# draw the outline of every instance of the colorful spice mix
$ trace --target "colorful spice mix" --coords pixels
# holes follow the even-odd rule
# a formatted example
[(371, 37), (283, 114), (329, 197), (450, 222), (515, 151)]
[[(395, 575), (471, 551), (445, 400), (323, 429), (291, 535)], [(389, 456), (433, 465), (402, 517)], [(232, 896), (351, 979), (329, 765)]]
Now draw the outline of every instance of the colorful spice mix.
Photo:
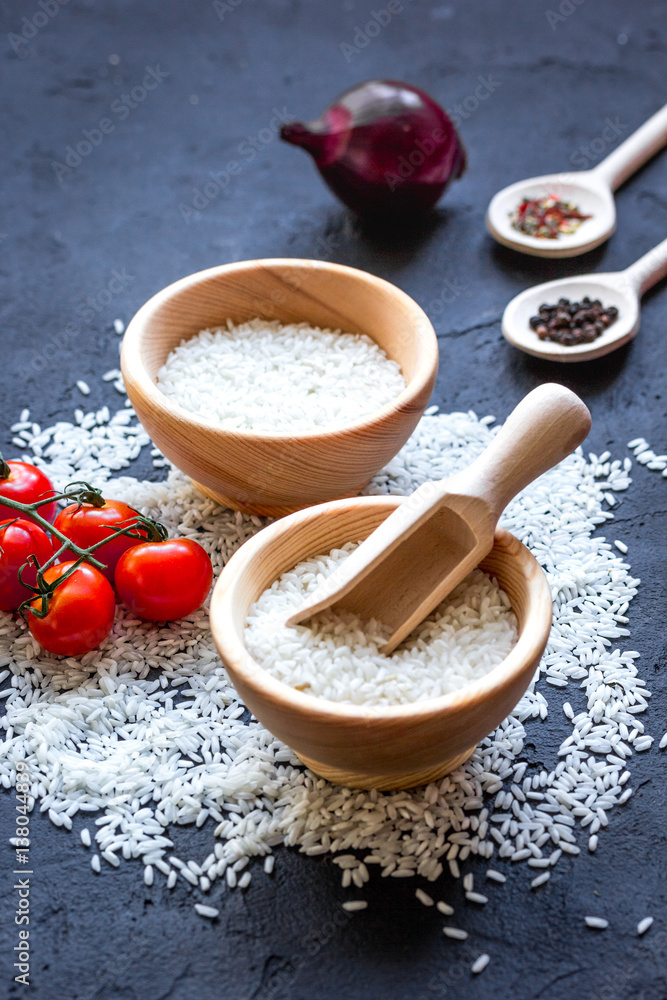
[(546, 239), (556, 239), (560, 236), (574, 233), (583, 221), (592, 217), (583, 213), (571, 203), (559, 200), (554, 194), (544, 198), (532, 199), (525, 198), (514, 212), (510, 213), (510, 219), (513, 228), (529, 236)]

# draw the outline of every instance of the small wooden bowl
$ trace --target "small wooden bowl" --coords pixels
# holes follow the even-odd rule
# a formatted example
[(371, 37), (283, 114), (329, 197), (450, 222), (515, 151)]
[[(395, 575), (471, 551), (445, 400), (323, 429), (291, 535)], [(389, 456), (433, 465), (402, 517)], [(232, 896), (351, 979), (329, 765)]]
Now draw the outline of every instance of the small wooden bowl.
[(412, 705), (376, 708), (339, 704), (298, 691), (273, 677), (250, 656), (244, 644), (244, 626), (250, 606), (281, 574), (309, 556), (328, 551), (351, 540), (363, 540), (403, 499), (396, 497), (362, 497), (328, 503), (296, 513), (261, 530), (238, 550), (224, 569), (213, 592), (210, 623), (217, 648), (231, 680), (248, 708), (268, 730), (289, 745), (310, 769), (329, 780), (352, 787), (387, 789), (411, 787), (433, 781), (459, 766), (516, 705), (530, 683), (547, 641), (552, 619), (552, 605), (546, 577), (531, 553), (510, 533), (498, 527), (493, 550), (480, 567), (496, 577), (509, 596), (519, 624), (519, 640), (505, 660), (482, 678), (457, 692)]
[[(128, 394), (137, 415), (154, 442), (171, 461), (194, 480), (204, 493), (227, 507), (263, 515), (280, 515), (327, 500), (357, 494), (404, 445), (425, 409), (434, 385), (438, 366), (437, 338), (425, 313), (409, 296), (388, 282), (357, 269), (313, 260), (277, 259), (233, 263), (198, 272), (166, 287), (141, 308), (126, 329), (120, 364)], [(229, 319), (236, 323), (258, 317), (286, 322), (306, 322), (319, 327), (368, 334), (401, 366), (408, 386), (392, 402), (365, 419), (345, 428), (309, 434), (253, 434), (226, 430), (200, 418), (165, 396), (156, 386), (156, 376), (170, 351), (183, 340)]]

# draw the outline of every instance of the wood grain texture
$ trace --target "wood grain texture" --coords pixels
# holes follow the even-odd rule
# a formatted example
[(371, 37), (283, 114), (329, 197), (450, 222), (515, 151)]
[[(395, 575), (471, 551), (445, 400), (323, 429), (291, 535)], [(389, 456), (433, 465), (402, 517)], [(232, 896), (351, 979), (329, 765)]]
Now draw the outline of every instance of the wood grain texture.
[(333, 783), (349, 787), (367, 789), (374, 788), (380, 791), (414, 788), (440, 779), (462, 765), (472, 754), (475, 749), (474, 745), (467, 750), (434, 766), (415, 771), (405, 772), (401, 776), (369, 774), (356, 771), (351, 771), (329, 766), (318, 761), (313, 760), (302, 754), (296, 754), (302, 762), (315, 773)]
[(214, 640), (231, 679), (244, 702), (263, 725), (295, 750), (316, 772), (357, 787), (398, 788), (420, 783), (445, 772), (467, 757), (474, 746), (500, 723), (517, 703), (530, 682), (547, 640), (553, 611), (545, 575), (529, 551), (509, 532), (498, 528), (493, 549), (481, 565), (507, 591), (519, 623), (519, 640), (507, 658), (484, 678), (455, 693), (417, 704), (383, 708), (337, 704), (296, 690), (275, 679), (255, 662), (244, 645), (244, 626), (249, 607), (273, 581), (304, 558), (368, 536), (405, 499), (396, 497), (363, 497), (332, 502), (293, 514), (265, 528), (241, 547), (222, 572), (212, 597), (211, 624)]
[[(279, 259), (234, 263), (198, 272), (170, 285), (147, 302), (129, 324), (122, 346), (121, 366), (129, 398), (142, 424), (161, 451), (212, 497), (225, 505), (251, 513), (278, 515), (330, 499), (357, 494), (400, 449), (414, 429), (431, 395), (438, 368), (438, 347), (433, 327), (424, 312), (411, 298), (390, 283), (353, 268), (311, 260)], [(367, 334), (402, 368), (408, 386), (396, 399), (368, 418), (344, 429), (302, 435), (241, 433), (222, 429), (190, 413), (158, 391), (156, 377), (169, 352), (184, 339), (229, 319), (236, 323), (258, 317), (286, 322), (306, 321), (316, 326)]]
[(546, 383), (533, 390), (518, 404), (482, 454), (469, 467), (445, 480), (424, 483), (342, 564), (288, 620), (291, 626), (305, 621), (315, 613), (329, 608), (355, 614), (364, 621), (377, 620), (385, 627), (388, 640), (382, 652), (389, 654), (445, 598), (491, 550), (497, 521), (510, 500), (536, 478), (566, 457), (588, 434), (591, 424), (590, 412), (576, 394), (560, 384)]

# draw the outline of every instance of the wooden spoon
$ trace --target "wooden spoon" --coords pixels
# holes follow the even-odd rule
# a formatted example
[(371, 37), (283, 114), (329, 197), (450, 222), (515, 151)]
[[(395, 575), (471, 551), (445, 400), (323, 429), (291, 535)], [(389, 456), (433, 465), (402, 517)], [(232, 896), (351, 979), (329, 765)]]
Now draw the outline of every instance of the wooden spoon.
[(386, 628), (388, 639), (382, 651), (389, 654), (492, 549), (495, 526), (504, 508), (519, 491), (566, 456), (583, 441), (590, 428), (590, 415), (586, 406), (574, 393), (559, 384), (547, 383), (535, 389), (520, 402), (484, 452), (467, 469), (442, 481), (424, 483), (363, 542), (286, 623), (294, 626), (327, 608), (354, 613), (363, 621), (374, 619)]
[[(573, 276), (540, 284), (520, 293), (507, 306), (502, 317), (502, 333), (510, 343), (529, 354), (553, 361), (570, 362), (591, 360), (602, 356), (622, 346), (635, 336), (640, 326), (640, 299), (647, 290), (667, 275), (667, 238), (624, 271)], [(586, 295), (592, 300), (599, 299), (605, 307), (614, 306), (618, 309), (618, 318), (593, 342), (567, 346), (554, 342), (541, 340), (529, 325), (530, 318), (538, 313), (539, 306), (544, 303), (555, 304), (561, 298), (580, 300)]]
[[(565, 258), (585, 253), (603, 243), (614, 231), (616, 224), (616, 213), (613, 192), (667, 143), (667, 105), (665, 105), (593, 169), (589, 170), (542, 175), (517, 182), (505, 188), (495, 195), (488, 207), (486, 221), (488, 232), (500, 243), (529, 255), (553, 258)], [(513, 228), (509, 216), (525, 198), (541, 199), (554, 194), (561, 200), (573, 204), (591, 218), (585, 221), (572, 234), (562, 234), (554, 239), (539, 238), (527, 235)]]

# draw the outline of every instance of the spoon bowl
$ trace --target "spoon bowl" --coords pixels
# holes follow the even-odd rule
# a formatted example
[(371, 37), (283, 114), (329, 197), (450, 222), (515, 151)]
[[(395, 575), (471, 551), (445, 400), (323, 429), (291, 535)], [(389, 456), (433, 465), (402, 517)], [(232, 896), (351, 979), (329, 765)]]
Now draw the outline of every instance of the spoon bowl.
[[(591, 360), (609, 353), (631, 340), (637, 334), (640, 324), (640, 310), (637, 295), (630, 286), (619, 281), (619, 273), (583, 275), (543, 283), (528, 289), (514, 298), (505, 309), (502, 320), (502, 332), (506, 339), (516, 347), (533, 356), (561, 362), (573, 362)], [(600, 299), (606, 307), (615, 306), (618, 310), (618, 319), (594, 341), (571, 346), (541, 340), (529, 325), (530, 318), (538, 313), (539, 306), (545, 303), (555, 303), (561, 298), (580, 300), (586, 295), (592, 300)]]
[[(616, 212), (614, 199), (608, 186), (593, 171), (582, 171), (575, 174), (551, 174), (539, 176), (511, 184), (495, 195), (487, 210), (486, 223), (488, 231), (499, 243), (529, 255), (550, 258), (567, 258), (585, 253), (604, 243), (614, 231), (616, 224)], [(582, 222), (573, 233), (560, 235), (553, 239), (539, 238), (522, 233), (513, 227), (510, 220), (511, 214), (524, 199), (542, 199), (552, 195), (560, 200), (575, 205), (583, 214), (591, 217)]]
[[(638, 332), (640, 325), (640, 299), (644, 292), (667, 274), (667, 241), (666, 239), (624, 271), (573, 276), (536, 285), (517, 295), (506, 307), (502, 319), (502, 334), (512, 345), (533, 356), (563, 363), (592, 360), (605, 355), (629, 342)], [(570, 346), (547, 340), (541, 340), (529, 324), (530, 318), (537, 314), (542, 303), (555, 304), (561, 297), (576, 302), (586, 296), (592, 300), (599, 299), (605, 307), (615, 306), (618, 311), (618, 318), (594, 341)]]
[[(615, 231), (616, 213), (613, 192), (667, 143), (667, 105), (665, 105), (594, 168), (590, 170), (557, 173), (538, 176), (514, 183), (497, 193), (491, 201), (487, 210), (486, 225), (489, 232), (498, 242), (520, 252), (547, 258), (567, 258), (585, 253), (602, 244)], [(530, 236), (512, 227), (510, 217), (524, 199), (542, 199), (550, 195), (576, 206), (582, 213), (591, 217), (582, 222), (573, 233), (560, 235), (553, 239)]]

